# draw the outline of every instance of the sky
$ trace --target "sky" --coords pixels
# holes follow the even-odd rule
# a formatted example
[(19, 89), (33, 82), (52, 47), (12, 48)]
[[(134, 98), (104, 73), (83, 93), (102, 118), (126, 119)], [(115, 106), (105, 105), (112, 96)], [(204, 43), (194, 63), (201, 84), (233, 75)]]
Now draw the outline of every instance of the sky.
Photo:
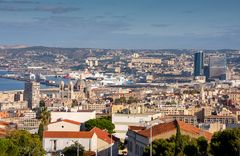
[(147, 49), (166, 49), (170, 48), (179, 49), (223, 49), (227, 48), (236, 49), (240, 49), (240, 0), (0, 0), (0, 45), (7, 45), (22, 44), (32, 46), (74, 47), (85, 48), (106, 48)]

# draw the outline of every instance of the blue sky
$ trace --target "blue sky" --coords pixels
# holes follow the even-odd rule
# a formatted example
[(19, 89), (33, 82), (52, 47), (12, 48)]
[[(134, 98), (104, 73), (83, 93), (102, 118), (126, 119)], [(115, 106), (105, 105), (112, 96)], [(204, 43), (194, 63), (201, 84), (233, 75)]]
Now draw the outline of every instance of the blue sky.
[(229, 48), (240, 49), (240, 0), (0, 0), (0, 44), (19, 44), (67, 47), (113, 48), (147, 48), (151, 49), (174, 48), (218, 49), (225, 48)]

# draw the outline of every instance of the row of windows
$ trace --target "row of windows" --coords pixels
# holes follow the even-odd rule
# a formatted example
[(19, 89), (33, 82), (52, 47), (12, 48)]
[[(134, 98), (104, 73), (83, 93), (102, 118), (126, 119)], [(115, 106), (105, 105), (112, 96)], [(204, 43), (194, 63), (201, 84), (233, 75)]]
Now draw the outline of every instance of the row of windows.
[(237, 122), (233, 119), (205, 119), (205, 122), (216, 122), (217, 121), (221, 123), (233, 123)]

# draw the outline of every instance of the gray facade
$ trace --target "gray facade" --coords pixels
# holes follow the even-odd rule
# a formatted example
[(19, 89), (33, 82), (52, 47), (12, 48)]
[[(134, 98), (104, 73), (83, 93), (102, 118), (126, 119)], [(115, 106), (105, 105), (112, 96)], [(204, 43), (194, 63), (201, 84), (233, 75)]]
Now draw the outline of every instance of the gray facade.
[(39, 104), (40, 100), (40, 84), (36, 82), (32, 81), (28, 82), (25, 83), (24, 92), (24, 100), (28, 102), (28, 108), (30, 109), (37, 108)]

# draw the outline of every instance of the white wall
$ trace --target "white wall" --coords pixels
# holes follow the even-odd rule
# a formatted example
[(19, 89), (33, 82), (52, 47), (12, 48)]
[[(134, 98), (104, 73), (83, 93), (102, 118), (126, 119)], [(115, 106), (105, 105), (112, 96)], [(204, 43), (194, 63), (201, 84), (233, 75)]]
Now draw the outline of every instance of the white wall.
[(95, 119), (96, 117), (96, 112), (94, 111), (92, 112), (51, 112), (51, 122), (54, 122), (61, 118), (64, 119), (68, 119), (73, 120), (78, 122), (83, 123), (90, 119)]
[(54, 151), (54, 140), (56, 140), (56, 151), (61, 150), (62, 150), (66, 147), (70, 146), (71, 145), (76, 141), (82, 145), (86, 151), (90, 150), (92, 151), (96, 151), (97, 147), (97, 137), (95, 133), (92, 138), (44, 138), (43, 141), (43, 145), (44, 149), (48, 152)]
[(48, 131), (80, 131), (80, 124), (78, 125), (62, 121), (54, 123), (52, 123), (48, 125)]
[[(94, 134), (92, 138), (44, 138), (43, 141), (43, 146), (46, 152), (49, 153), (53, 151), (54, 145), (54, 141), (52, 140), (56, 140), (56, 151), (61, 150), (62, 150), (66, 147), (70, 146), (71, 145), (76, 141), (82, 145), (86, 151), (90, 150), (96, 152), (98, 151), (98, 155), (101, 156), (110, 156), (111, 149), (111, 145), (98, 138), (96, 134)], [(117, 156), (118, 152), (118, 144), (116, 143), (114, 143), (112, 147), (112, 152), (113, 152), (112, 156)]]
[(116, 133), (114, 135), (122, 140), (124, 140), (126, 138), (126, 134), (129, 126), (140, 126), (144, 124), (143, 122), (146, 121), (151, 121), (151, 119), (155, 119), (160, 117), (162, 115), (159, 113), (155, 113), (157, 114), (112, 114), (112, 122), (115, 126), (115, 131)]

